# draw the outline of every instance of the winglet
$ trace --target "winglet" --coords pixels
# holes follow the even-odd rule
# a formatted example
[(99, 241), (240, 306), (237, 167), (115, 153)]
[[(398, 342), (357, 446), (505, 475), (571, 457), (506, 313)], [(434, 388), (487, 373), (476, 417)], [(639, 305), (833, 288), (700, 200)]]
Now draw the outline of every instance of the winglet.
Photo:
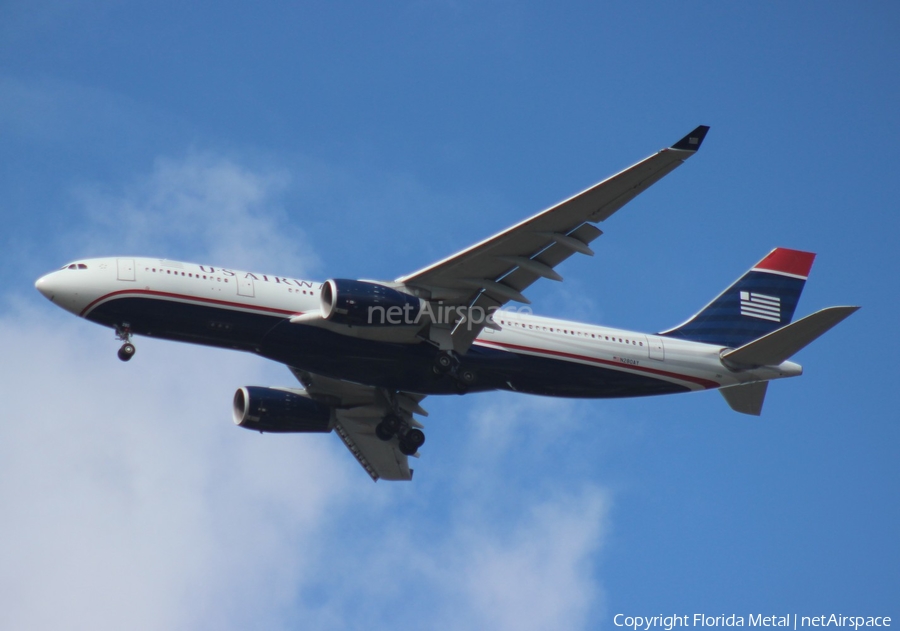
[(710, 126), (700, 125), (683, 138), (670, 147), (673, 149), (691, 151), (696, 152), (700, 147), (706, 135), (710, 128)]

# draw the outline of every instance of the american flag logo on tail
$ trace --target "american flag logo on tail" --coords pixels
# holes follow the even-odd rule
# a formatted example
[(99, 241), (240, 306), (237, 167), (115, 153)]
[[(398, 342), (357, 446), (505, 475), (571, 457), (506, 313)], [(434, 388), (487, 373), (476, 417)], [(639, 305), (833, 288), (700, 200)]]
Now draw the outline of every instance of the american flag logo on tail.
[(775, 322), (781, 322), (781, 306), (779, 297), (750, 292), (740, 291), (740, 311), (741, 315)]

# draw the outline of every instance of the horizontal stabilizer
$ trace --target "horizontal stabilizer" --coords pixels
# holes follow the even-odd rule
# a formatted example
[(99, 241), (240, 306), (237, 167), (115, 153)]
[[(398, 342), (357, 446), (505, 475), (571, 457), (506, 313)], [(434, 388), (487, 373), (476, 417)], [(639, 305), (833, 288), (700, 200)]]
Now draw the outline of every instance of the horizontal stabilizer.
[(740, 366), (777, 366), (789, 358), (860, 308), (856, 306), (840, 306), (826, 308), (768, 334), (722, 355), (723, 363)]
[(730, 407), (737, 412), (751, 415), (760, 416), (768, 385), (767, 381), (757, 382), (726, 387), (719, 390)]

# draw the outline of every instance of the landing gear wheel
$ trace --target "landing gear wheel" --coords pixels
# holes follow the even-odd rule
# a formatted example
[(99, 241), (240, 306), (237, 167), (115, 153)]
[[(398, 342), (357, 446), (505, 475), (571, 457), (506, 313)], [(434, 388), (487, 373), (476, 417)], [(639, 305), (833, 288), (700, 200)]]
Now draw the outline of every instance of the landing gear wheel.
[(448, 372), (454, 366), (454, 359), (452, 353), (449, 351), (442, 351), (437, 356), (434, 363), (434, 371), (439, 374)]
[(394, 414), (387, 414), (376, 427), (375, 431), (378, 438), (384, 441), (390, 440), (399, 431), (402, 424), (402, 420)]
[(129, 361), (135, 354), (136, 350), (133, 344), (129, 343), (124, 343), (117, 353), (119, 359), (124, 362)]
[(117, 354), (119, 359), (124, 362), (129, 361), (134, 355), (136, 351), (134, 345), (130, 342), (132, 333), (130, 325), (127, 323), (122, 323), (121, 325), (115, 324), (116, 338), (124, 343), (120, 348)]
[(380, 440), (385, 441), (390, 441), (394, 434), (387, 427), (383, 421), (376, 426), (375, 431), (376, 435)]
[(459, 380), (463, 383), (468, 386), (473, 384), (476, 380), (476, 376), (474, 372), (470, 370), (462, 370), (459, 374)]
[(399, 447), (402, 454), (409, 456), (414, 455), (425, 442), (425, 435), (421, 430), (414, 428), (406, 432), (400, 441)]

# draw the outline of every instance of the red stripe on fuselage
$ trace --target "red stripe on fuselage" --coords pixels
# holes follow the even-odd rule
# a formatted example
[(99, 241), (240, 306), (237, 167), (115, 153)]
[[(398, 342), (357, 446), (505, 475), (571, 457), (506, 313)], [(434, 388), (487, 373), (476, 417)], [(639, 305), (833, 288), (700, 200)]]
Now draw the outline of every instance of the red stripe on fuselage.
[(586, 356), (564, 352), (493, 341), (487, 342), (479, 340), (474, 344), (485, 346), (497, 346), (507, 349), (538, 353), (605, 365), (613, 366), (620, 369), (644, 372), (679, 380), (695, 383), (707, 389), (719, 388), (721, 384), (710, 380), (680, 374), (642, 366), (637, 366)]
[(205, 303), (233, 308), (238, 308), (246, 310), (264, 312), (267, 314), (273, 314), (289, 316), (296, 315), (302, 312), (284, 310), (270, 307), (245, 304), (202, 297), (150, 290), (132, 289), (128, 289), (109, 293), (91, 302), (80, 314), (83, 318), (95, 305), (112, 297), (128, 294), (143, 296), (154, 296), (163, 298), (183, 300)]

